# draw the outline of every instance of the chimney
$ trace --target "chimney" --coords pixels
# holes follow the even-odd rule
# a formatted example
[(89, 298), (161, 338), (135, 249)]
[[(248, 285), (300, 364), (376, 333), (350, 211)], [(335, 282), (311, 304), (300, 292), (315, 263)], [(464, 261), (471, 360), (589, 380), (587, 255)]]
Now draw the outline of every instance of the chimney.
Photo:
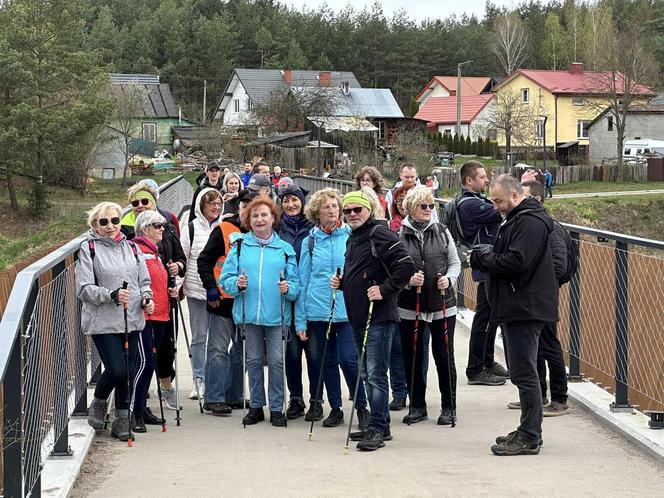
[(347, 81), (343, 81), (341, 84), (341, 90), (344, 96), (348, 96), (349, 94), (349, 82)]
[(574, 62), (569, 64), (568, 73), (578, 75), (583, 74), (584, 70), (584, 66), (583, 63), (580, 63)]
[(283, 77), (286, 84), (291, 85), (292, 81), (292, 70), (289, 68), (282, 71)]
[(323, 71), (319, 72), (319, 83), (320, 87), (330, 87), (331, 85), (331, 72), (327, 71)]

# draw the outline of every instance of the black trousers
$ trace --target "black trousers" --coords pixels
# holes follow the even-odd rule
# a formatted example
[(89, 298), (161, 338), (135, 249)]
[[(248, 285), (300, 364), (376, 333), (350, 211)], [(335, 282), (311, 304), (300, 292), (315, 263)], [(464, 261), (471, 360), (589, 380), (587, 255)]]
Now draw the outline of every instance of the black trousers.
[(494, 363), (494, 349), (497, 325), (489, 323), (491, 308), (487, 296), (485, 282), (478, 282), (475, 315), (471, 327), (469, 345), (469, 356), (466, 371), (466, 375), (469, 379), (474, 377), (481, 373), (483, 369), (492, 367)]
[(539, 338), (537, 362), (537, 367), (543, 399), (547, 395), (546, 368), (548, 363), (551, 396), (552, 401), (563, 403), (567, 403), (567, 378), (564, 360), (561, 345), (557, 337), (557, 323), (545, 323)]
[(174, 342), (175, 338), (174, 333), (174, 326), (172, 318), (173, 314), (171, 312), (171, 319), (165, 323), (165, 326), (161, 342), (159, 345), (157, 352), (157, 367), (160, 378), (166, 378), (171, 377), (171, 381), (175, 378), (174, 361)]
[[(438, 385), (442, 400), (442, 408), (456, 409), (456, 392), (457, 376), (454, 355), (454, 332), (456, 320), (456, 316), (451, 316), (446, 318), (447, 326), (447, 345), (445, 335), (444, 320), (435, 320), (429, 324), (419, 321), (415, 355), (414, 372), (413, 368), (413, 352), (414, 320), (401, 320), (399, 324), (401, 337), (401, 343), (404, 355), (405, 370), (409, 392), (412, 392), (412, 407), (426, 408), (426, 374), (423, 367), (424, 353), (424, 328), (429, 326), (431, 347), (437, 371)], [(449, 349), (449, 364), (448, 361), (448, 347)], [(450, 374), (451, 378), (451, 392), (450, 389)]]

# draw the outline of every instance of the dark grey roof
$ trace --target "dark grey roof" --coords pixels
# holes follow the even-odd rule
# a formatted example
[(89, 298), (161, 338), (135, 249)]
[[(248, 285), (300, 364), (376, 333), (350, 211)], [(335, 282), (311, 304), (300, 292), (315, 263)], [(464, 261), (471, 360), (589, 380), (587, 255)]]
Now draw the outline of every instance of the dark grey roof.
[[(141, 83), (138, 81), (156, 81), (142, 79), (143, 77), (152, 75), (119, 75), (111, 74), (111, 94), (115, 97), (120, 97), (128, 91), (128, 87), (133, 86), (140, 89), (142, 101), (141, 106), (141, 111), (137, 113), (136, 118), (178, 118), (178, 108), (172, 95), (168, 84), (158, 83), (159, 77), (155, 76), (157, 83)], [(137, 76), (137, 78), (132, 79), (131, 76)]]
[(269, 144), (274, 145), (306, 146), (309, 140), (310, 131), (305, 131), (301, 132), (285, 132), (279, 133), (265, 137), (261, 137), (253, 141), (246, 143), (242, 146), (246, 147)]
[(133, 83), (142, 84), (160, 84), (160, 79), (159, 75), (145, 74), (132, 74), (114, 73), (110, 73), (109, 77), (112, 83), (119, 84), (129, 84)]

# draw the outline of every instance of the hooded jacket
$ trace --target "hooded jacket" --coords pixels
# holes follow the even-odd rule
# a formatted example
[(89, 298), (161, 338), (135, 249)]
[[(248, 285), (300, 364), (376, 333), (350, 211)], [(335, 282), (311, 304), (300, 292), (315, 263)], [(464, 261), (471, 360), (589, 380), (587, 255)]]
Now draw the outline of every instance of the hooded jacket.
[(192, 198), (192, 204), (190, 208), (189, 216), (189, 220), (193, 220), (196, 216), (195, 210), (196, 210), (197, 203), (201, 191), (207, 189), (214, 189), (218, 191), (223, 196), (223, 178), (224, 177), (220, 176), (215, 186), (210, 185), (209, 180), (207, 176), (205, 176), (195, 191)]
[(502, 323), (529, 321), (556, 322), (558, 317), (558, 285), (555, 277), (549, 241), (549, 236), (553, 229), (553, 221), (539, 203), (535, 199), (525, 198), (507, 216), (501, 225), (492, 253), (481, 254), (472, 251), (470, 261), (471, 267), (489, 274), (487, 293), (491, 308), (491, 322)]
[(168, 273), (159, 256), (157, 245), (146, 238), (137, 236), (134, 240), (143, 255), (150, 276), (151, 282), (150, 288), (153, 294), (153, 299), (155, 306), (154, 312), (150, 315), (145, 314), (146, 320), (157, 321), (168, 321), (170, 318), (170, 298), (168, 294)]
[[(301, 289), (295, 307), (295, 323), (296, 331), (306, 330), (308, 321), (328, 321), (332, 302), (332, 290), (330, 286), (330, 278), (335, 275), (337, 267), (343, 271), (347, 241), (350, 235), (350, 226), (343, 224), (339, 227), (334, 229), (330, 235), (319, 227), (315, 227), (311, 229), (308, 236), (303, 239), (298, 270)], [(348, 322), (343, 293), (337, 291), (336, 300), (332, 322)], [(310, 253), (311, 242), (313, 238), (313, 248)]]
[[(151, 281), (143, 256), (139, 250), (135, 253), (123, 233), (117, 240), (99, 235), (96, 231), (90, 230), (86, 239), (80, 246), (79, 255), (75, 268), (76, 296), (82, 301), (81, 328), (84, 334), (115, 334), (124, 333), (123, 307), (115, 303), (111, 297), (112, 292), (122, 287), (122, 282), (126, 281), (131, 292), (127, 313), (129, 331), (141, 330), (146, 326), (142, 307), (142, 297), (146, 295), (152, 298)], [(89, 240), (93, 242), (95, 255), (94, 262), (91, 256)]]

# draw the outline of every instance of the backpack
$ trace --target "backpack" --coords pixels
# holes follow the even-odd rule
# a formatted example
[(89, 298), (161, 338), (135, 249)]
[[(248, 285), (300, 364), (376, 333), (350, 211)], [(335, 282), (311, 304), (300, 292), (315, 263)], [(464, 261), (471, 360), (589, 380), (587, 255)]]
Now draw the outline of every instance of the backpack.
[[(235, 232), (240, 232), (240, 230), (231, 223), (223, 222), (217, 225), (214, 229), (218, 229), (222, 231), (224, 244), (224, 252), (217, 260), (213, 268), (213, 274), (216, 285), (220, 293), (222, 299), (228, 298), (232, 297), (223, 290), (220, 285), (220, 279), (223, 268), (223, 265), (231, 248), (230, 235)], [(240, 254), (242, 239), (238, 239), (235, 243), (238, 247), (238, 262)], [(191, 226), (190, 230), (193, 230), (193, 225), (189, 225)], [(227, 231), (224, 231), (224, 224), (227, 227), (225, 227)]]
[(569, 233), (558, 221), (554, 220), (562, 229), (564, 235), (567, 252), (567, 267), (565, 273), (559, 278), (558, 283), (561, 286), (570, 281), (573, 276), (578, 270), (579, 267), (580, 245), (578, 240), (573, 239)]
[(470, 249), (471, 244), (468, 244), (465, 239), (458, 212), (459, 206), (466, 200), (472, 197), (457, 197), (446, 204), (444, 208), (443, 223), (448, 229), (454, 241), (462, 268), (469, 268), (469, 262), (466, 254)]

